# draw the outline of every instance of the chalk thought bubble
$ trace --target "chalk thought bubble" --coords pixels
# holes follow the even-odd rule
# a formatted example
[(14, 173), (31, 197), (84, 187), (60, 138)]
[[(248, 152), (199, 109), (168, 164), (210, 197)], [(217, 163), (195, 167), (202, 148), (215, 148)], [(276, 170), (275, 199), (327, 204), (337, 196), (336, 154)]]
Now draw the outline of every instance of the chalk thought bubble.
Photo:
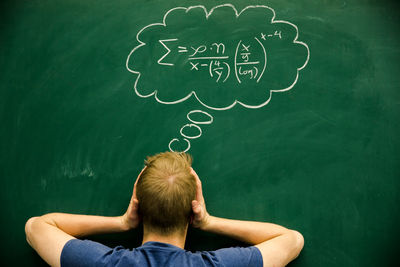
[(299, 73), (308, 63), (310, 52), (307, 44), (298, 40), (298, 27), (291, 22), (275, 19), (275, 11), (270, 7), (261, 5), (249, 6), (238, 12), (232, 4), (224, 4), (207, 11), (204, 6), (178, 7), (171, 9), (164, 16), (162, 22), (148, 25), (141, 29), (136, 36), (139, 43), (130, 53), (126, 62), (126, 66), (129, 71), (137, 75), (134, 87), (136, 94), (141, 97), (149, 97), (154, 96), (157, 101), (164, 104), (174, 104), (182, 102), (193, 96), (205, 107), (215, 110), (224, 110), (232, 108), (237, 104), (247, 108), (259, 108), (268, 104), (273, 92), (281, 92), (290, 90), (298, 81)]

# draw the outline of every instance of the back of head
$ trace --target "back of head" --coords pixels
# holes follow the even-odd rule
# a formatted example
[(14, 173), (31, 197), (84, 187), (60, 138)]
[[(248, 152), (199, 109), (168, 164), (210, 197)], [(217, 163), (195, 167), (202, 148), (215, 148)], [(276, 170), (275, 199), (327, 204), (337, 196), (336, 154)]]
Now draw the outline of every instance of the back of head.
[(192, 209), (191, 202), (195, 199), (196, 189), (196, 180), (190, 171), (192, 160), (191, 156), (185, 153), (169, 152), (165, 152), (147, 158), (145, 162), (146, 166), (137, 183), (136, 192), (139, 203), (139, 212), (146, 228), (159, 234), (166, 235), (180, 231), (184, 231), (186, 226), (190, 219)]

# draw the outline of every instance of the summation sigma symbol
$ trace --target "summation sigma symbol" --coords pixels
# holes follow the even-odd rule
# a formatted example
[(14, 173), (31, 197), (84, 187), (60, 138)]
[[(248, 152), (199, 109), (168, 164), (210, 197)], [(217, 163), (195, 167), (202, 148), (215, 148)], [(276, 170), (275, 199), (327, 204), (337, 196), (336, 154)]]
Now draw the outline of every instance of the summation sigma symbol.
[[(239, 12), (232, 4), (223, 4), (208, 10), (203, 6), (177, 7), (166, 12), (161, 22), (151, 24), (144, 27), (137, 33), (136, 38), (139, 43), (129, 54), (126, 63), (127, 70), (137, 75), (134, 85), (135, 93), (141, 98), (153, 97), (161, 104), (177, 104), (193, 97), (204, 107), (210, 110), (227, 110), (239, 105), (251, 109), (261, 108), (269, 103), (273, 93), (289, 91), (297, 83), (300, 71), (308, 64), (310, 52), (307, 44), (298, 40), (298, 27), (290, 22), (276, 19), (275, 11), (270, 7), (263, 5), (248, 6)], [(179, 130), (180, 137), (171, 139), (168, 146), (170, 150), (188, 151), (190, 147), (190, 140), (198, 138), (202, 135), (202, 126), (213, 123), (213, 116), (204, 110), (196, 109), (187, 114), (188, 123)]]

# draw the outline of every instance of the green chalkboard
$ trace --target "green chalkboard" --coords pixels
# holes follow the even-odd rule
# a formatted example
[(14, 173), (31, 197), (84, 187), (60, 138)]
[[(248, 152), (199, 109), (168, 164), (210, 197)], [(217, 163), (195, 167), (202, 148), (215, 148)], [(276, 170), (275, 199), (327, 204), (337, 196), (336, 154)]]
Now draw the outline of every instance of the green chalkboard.
[[(229, 218), (270, 221), (302, 231), (306, 243), (302, 255), (290, 266), (397, 266), (395, 261), (400, 219), (400, 142), (399, 99), (400, 48), (398, 5), (395, 1), (317, 1), (311, 0), (231, 1), (225, 4), (217, 1), (186, 1), (102, 1), (60, 1), (22, 1), (3, 1), (0, 5), (0, 198), (3, 208), (1, 218), (1, 253), (3, 266), (41, 266), (46, 265), (25, 241), (24, 223), (30, 217), (54, 211), (115, 216), (124, 213), (129, 201), (134, 179), (141, 170), (145, 156), (168, 150), (187, 150), (194, 156), (194, 167), (202, 179), (209, 213)], [(190, 250), (208, 250), (240, 244), (234, 240), (190, 230), (186, 246)], [(92, 237), (111, 246), (119, 244), (134, 248), (140, 244), (141, 230), (125, 234)]]

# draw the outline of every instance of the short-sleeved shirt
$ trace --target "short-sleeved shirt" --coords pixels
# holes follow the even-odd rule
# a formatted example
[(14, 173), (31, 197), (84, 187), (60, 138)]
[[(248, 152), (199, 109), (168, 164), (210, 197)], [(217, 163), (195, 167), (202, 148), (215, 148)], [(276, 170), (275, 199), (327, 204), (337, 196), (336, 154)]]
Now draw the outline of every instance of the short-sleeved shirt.
[(191, 267), (212, 266), (242, 267), (247, 266), (255, 267), (264, 265), (260, 251), (255, 246), (247, 247), (238, 247), (226, 248), (213, 251), (190, 252), (170, 244), (158, 242), (147, 242), (135, 249), (127, 249), (121, 246), (111, 248), (99, 243), (87, 240), (72, 239), (66, 243), (62, 251), (61, 258), (61, 267), (65, 267), (72, 266), (76, 267), (85, 266), (138, 266), (142, 267), (151, 266), (176, 266), (183, 267), (187, 266)]

